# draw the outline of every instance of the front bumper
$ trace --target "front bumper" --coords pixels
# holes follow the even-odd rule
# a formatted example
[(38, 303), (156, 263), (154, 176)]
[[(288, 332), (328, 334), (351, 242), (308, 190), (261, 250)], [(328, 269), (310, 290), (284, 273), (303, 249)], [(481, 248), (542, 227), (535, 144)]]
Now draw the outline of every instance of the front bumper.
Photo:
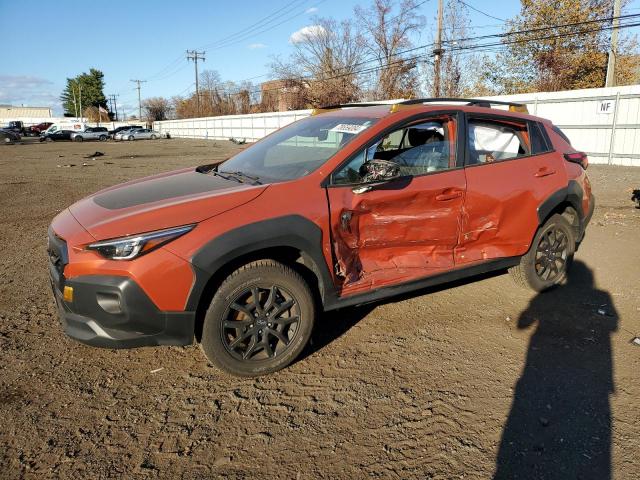
[[(169, 312), (159, 310), (142, 289), (132, 278), (120, 276), (88, 275), (65, 279), (63, 273), (66, 260), (66, 244), (50, 231), (49, 244), (50, 257), (49, 270), (52, 288), (63, 328), (66, 334), (81, 342), (92, 346), (110, 348), (128, 348), (144, 346), (171, 345), (188, 345), (193, 342), (194, 334), (195, 312)], [(73, 288), (73, 301), (65, 302), (63, 294), (65, 286)]]

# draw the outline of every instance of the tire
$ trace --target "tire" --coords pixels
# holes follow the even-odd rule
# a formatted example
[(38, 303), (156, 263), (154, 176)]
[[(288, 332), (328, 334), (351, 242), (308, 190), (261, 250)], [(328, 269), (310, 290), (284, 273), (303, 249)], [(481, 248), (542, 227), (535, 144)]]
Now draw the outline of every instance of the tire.
[[(280, 370), (293, 362), (308, 342), (312, 331), (316, 313), (314, 298), (306, 282), (296, 271), (277, 261), (265, 259), (249, 263), (239, 268), (226, 278), (215, 294), (205, 316), (202, 334), (201, 347), (209, 361), (222, 370), (236, 376), (249, 377), (267, 374)], [(259, 299), (257, 308), (254, 300), (255, 296)]]
[(538, 292), (544, 291), (564, 281), (572, 264), (576, 242), (574, 229), (563, 216), (555, 214), (540, 227), (535, 235), (529, 251), (522, 257), (518, 265), (508, 270), (517, 284), (523, 287), (532, 289)]
[(79, 136), (76, 136), (74, 139), (74, 141), (79, 142), (83, 142), (83, 137)]
[(132, 141), (134, 140), (134, 136), (133, 135), (129, 135), (131, 136), (128, 136), (127, 140)]
[(45, 141), (48, 142), (52, 142), (53, 140), (52, 138), (48, 137), (46, 137)]
[(157, 136), (156, 135), (152, 135), (149, 137), (153, 140), (157, 139)]
[(100, 139), (98, 140), (103, 142), (107, 140), (107, 136), (103, 135), (102, 135), (98, 138)]

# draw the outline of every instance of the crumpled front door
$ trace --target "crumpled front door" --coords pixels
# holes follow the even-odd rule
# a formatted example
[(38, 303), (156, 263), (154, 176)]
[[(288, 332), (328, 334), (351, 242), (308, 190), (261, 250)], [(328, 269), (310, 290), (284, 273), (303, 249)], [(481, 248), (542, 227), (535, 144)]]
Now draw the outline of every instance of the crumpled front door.
[(414, 177), (404, 177), (364, 193), (355, 194), (350, 186), (334, 186), (327, 189), (330, 207), (333, 252), (336, 260), (335, 271), (341, 283), (342, 294), (356, 293), (361, 290), (397, 284), (443, 272), (453, 267), (453, 252), (457, 244), (466, 184), (464, 170), (458, 169)]

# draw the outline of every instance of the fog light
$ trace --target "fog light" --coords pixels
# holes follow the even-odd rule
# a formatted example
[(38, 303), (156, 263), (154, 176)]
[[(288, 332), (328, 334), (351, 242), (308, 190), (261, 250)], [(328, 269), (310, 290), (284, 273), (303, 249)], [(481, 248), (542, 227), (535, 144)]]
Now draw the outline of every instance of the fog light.
[(63, 292), (63, 300), (70, 303), (73, 302), (73, 287), (67, 286), (65, 286)]

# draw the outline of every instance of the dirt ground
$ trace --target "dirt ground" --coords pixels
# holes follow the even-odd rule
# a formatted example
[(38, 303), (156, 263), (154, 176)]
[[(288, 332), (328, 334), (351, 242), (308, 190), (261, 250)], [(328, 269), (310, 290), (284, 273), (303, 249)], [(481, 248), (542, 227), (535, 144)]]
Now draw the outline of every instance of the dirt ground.
[[(197, 346), (112, 351), (86, 347), (62, 335), (47, 277), (46, 228), (58, 211), (97, 189), (140, 176), (224, 158), (240, 148), (226, 141), (195, 141), (174, 139), (133, 143), (35, 144), (0, 146), (0, 478), (362, 478), (556, 478), (637, 479), (640, 453), (640, 348), (629, 341), (640, 332), (640, 210), (634, 209), (628, 188), (640, 188), (640, 169), (592, 166), (589, 170), (598, 205), (567, 285), (541, 295), (517, 288), (508, 275), (490, 275), (378, 304), (324, 314), (304, 357), (283, 372), (248, 381), (228, 376), (209, 366)], [(82, 157), (98, 150), (107, 154), (94, 160)]]

